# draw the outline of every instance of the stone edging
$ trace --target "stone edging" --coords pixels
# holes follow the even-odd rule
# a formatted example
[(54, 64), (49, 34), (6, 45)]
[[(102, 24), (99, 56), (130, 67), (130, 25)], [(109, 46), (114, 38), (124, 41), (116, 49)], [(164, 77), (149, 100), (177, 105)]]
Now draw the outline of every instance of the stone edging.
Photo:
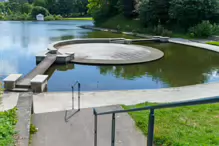
[[(151, 47), (147, 47), (148, 50), (154, 54), (149, 55), (148, 58), (141, 58), (130, 60), (113, 60), (95, 59), (88, 59), (82, 58), (84, 59), (75, 58), (69, 62), (75, 63), (86, 64), (92, 64), (97, 65), (95, 64), (108, 65), (120, 65), (125, 64), (123, 65), (130, 64), (134, 64), (148, 62), (156, 60), (161, 58), (165, 55), (164, 54), (162, 51), (155, 49)], [(148, 39), (139, 39), (133, 40), (122, 38), (92, 38), (78, 39), (66, 40), (53, 43), (48, 46), (48, 50), (51, 51), (56, 51), (58, 55), (59, 52), (58, 51), (62, 45), (63, 46), (72, 44), (91, 43), (114, 43), (117, 41), (121, 43), (122, 44), (129, 44), (133, 41), (155, 41), (157, 40), (162, 42), (164, 40), (162, 39), (166, 39), (168, 42), (168, 38), (164, 38), (157, 37), (158, 38)], [(74, 53), (73, 51), (72, 53)]]

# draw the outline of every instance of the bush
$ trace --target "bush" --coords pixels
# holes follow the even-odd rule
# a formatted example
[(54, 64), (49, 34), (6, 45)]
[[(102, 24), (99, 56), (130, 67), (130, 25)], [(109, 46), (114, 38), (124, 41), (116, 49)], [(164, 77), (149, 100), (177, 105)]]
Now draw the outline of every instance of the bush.
[(172, 31), (170, 31), (166, 29), (161, 25), (157, 25), (156, 28), (155, 26), (152, 33), (156, 35), (167, 36), (171, 36), (172, 35)]
[(219, 26), (216, 24), (212, 24), (208, 21), (202, 21), (202, 23), (200, 23), (195, 26), (190, 28), (189, 31), (190, 34), (195, 36), (196, 37), (207, 37), (211, 36), (215, 34), (218, 34), (219, 30)]
[(55, 20), (62, 20), (64, 18), (60, 15), (54, 15)]
[(17, 122), (17, 113), (16, 115), (17, 109), (15, 108), (8, 111), (2, 112), (0, 112), (0, 145), (3, 146), (11, 146), (15, 144), (15, 140), (14, 137), (16, 133), (15, 128), (15, 126)]
[(15, 14), (7, 15), (4, 17), (4, 20), (22, 20), (20, 21), (25, 20), (32, 20), (32, 18), (30, 17), (31, 16), (25, 13), (26, 14), (21, 14), (13, 13)]
[(49, 13), (47, 9), (43, 7), (39, 6), (35, 6), (35, 8), (34, 6), (31, 12), (32, 19), (33, 17), (35, 20), (36, 16), (36, 15), (41, 14), (43, 14), (45, 17), (49, 15)]
[(50, 15), (46, 16), (44, 20), (47, 21), (51, 21), (55, 20), (55, 17), (53, 15)]

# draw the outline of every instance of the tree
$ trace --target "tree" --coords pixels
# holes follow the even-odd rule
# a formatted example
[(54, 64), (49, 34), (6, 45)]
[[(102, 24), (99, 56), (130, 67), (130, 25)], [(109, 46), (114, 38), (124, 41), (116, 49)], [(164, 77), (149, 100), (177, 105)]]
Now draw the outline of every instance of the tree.
[(43, 16), (48, 16), (49, 14), (48, 10), (46, 8), (38, 6), (37, 6), (33, 7), (33, 8), (31, 12), (32, 19), (33, 18), (37, 17), (36, 16), (36, 15), (41, 14), (45, 15)]
[(171, 0), (170, 2), (170, 6), (169, 15), (173, 22), (174, 20), (176, 24), (182, 27), (187, 28), (191, 26), (193, 26), (203, 21), (204, 20), (208, 20), (211, 22), (218, 22), (219, 18), (219, 14), (218, 11), (219, 7), (218, 0), (175, 0)]
[(21, 13), (24, 13), (29, 14), (30, 13), (32, 9), (32, 5), (28, 3), (24, 3), (21, 8)]
[(46, 8), (46, 1), (44, 0), (35, 0), (33, 4), (35, 5), (33, 6), (40, 6)]
[(3, 14), (6, 12), (5, 6), (3, 2), (0, 2), (0, 14), (4, 13)]
[(169, 17), (169, 1), (171, 0), (142, 0), (141, 5), (140, 3), (139, 9), (140, 17), (142, 21), (145, 25), (152, 25), (152, 26), (160, 24), (162, 25), (166, 25), (168, 23)]

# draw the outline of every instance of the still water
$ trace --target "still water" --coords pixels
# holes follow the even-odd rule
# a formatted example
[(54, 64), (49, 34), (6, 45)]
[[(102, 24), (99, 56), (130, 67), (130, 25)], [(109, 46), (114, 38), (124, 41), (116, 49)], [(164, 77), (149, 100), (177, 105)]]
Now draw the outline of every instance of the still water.
[[(80, 82), (84, 91), (99, 90), (114, 90), (137, 89), (152, 89), (159, 88), (174, 87), (219, 81), (219, 54), (201, 49), (173, 44), (145, 43), (147, 44), (139, 44), (150, 46), (162, 50), (165, 54), (164, 58), (157, 61), (142, 64), (121, 66), (93, 66), (74, 64), (69, 64), (61, 66), (53, 65), (46, 74), (50, 75), (48, 86), (48, 91), (69, 91), (71, 90), (70, 86), (76, 81)], [(46, 49), (49, 43), (61, 40), (77, 38), (86, 38), (123, 37), (130, 38), (130, 36), (89, 30), (79, 28), (80, 25), (92, 25), (92, 21), (66, 21), (44, 22), (0, 22), (0, 81), (9, 74), (16, 73), (26, 74), (36, 66), (35, 57), (37, 53)]]

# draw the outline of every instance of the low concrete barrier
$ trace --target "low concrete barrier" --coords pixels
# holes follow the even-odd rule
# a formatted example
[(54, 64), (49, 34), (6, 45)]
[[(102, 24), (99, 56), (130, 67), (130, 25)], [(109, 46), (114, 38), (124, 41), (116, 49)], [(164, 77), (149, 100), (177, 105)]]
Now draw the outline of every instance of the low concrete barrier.
[(17, 81), (21, 78), (22, 74), (11, 74), (3, 80), (4, 84), (5, 91), (6, 90), (11, 90), (15, 88)]

